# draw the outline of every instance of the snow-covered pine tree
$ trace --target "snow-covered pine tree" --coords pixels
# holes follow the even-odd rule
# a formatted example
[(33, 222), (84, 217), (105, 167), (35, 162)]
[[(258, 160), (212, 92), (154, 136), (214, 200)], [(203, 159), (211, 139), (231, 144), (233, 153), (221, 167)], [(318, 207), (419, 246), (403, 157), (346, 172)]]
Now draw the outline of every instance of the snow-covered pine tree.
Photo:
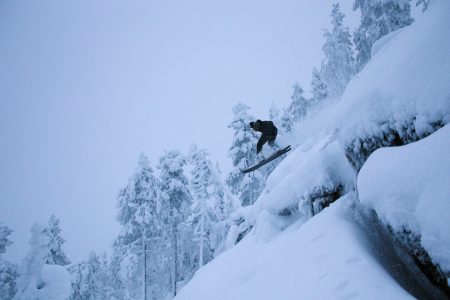
[(281, 115), (280, 111), (275, 104), (275, 103), (272, 102), (270, 107), (269, 110), (269, 119), (275, 124), (279, 124), (281, 123), (280, 119)]
[(302, 121), (306, 114), (309, 108), (309, 104), (307, 100), (303, 94), (304, 92), (301, 85), (296, 81), (292, 87), (293, 93), (291, 97), (291, 101), (287, 109), (283, 111), (281, 127), (284, 128), (285, 132), (290, 132), (295, 124)]
[(227, 221), (230, 214), (236, 207), (234, 200), (222, 182), (218, 165), (214, 165), (209, 158), (209, 153), (204, 149), (200, 149), (194, 144), (189, 155), (189, 161), (192, 166), (191, 177), (191, 187), (193, 198), (190, 220), (194, 227), (194, 236), (195, 240), (198, 244), (199, 254), (199, 267), (211, 260), (216, 252), (220, 250), (221, 245), (224, 243), (229, 225)]
[(12, 230), (6, 226), (4, 224), (0, 223), (0, 255), (5, 253), (6, 252), (6, 248), (13, 244), (12, 243), (9, 239), (9, 235), (14, 231)]
[(194, 145), (190, 151), (189, 160), (193, 166), (191, 173), (191, 188), (193, 196), (191, 210), (190, 222), (192, 223), (194, 230), (194, 240), (198, 243), (199, 255), (199, 267), (203, 267), (205, 261), (206, 263), (212, 259), (213, 255), (213, 250), (210, 244), (210, 236), (213, 232), (214, 223), (216, 218), (214, 214), (211, 191), (211, 162), (206, 159), (208, 153), (203, 149), (199, 149)]
[(119, 192), (118, 201), (118, 206), (119, 212), (117, 218), (122, 227), (121, 232), (114, 245), (114, 251), (118, 255), (117, 260), (128, 262), (119, 266), (115, 265), (123, 275), (120, 279), (125, 289), (127, 298), (140, 298), (145, 299), (149, 298), (147, 289), (150, 281), (150, 277), (148, 265), (149, 255), (157, 255), (157, 253), (149, 253), (149, 243), (163, 243), (161, 233), (161, 220), (158, 215), (159, 199), (159, 182), (155, 176), (146, 156), (142, 153), (139, 158), (138, 165), (134, 173), (130, 178), (127, 186)]
[(416, 6), (418, 6), (422, 5), (422, 12), (426, 11), (428, 8), (430, 1), (431, 0), (417, 0), (416, 2)]
[(211, 244), (214, 251), (214, 256), (216, 256), (222, 252), (225, 248), (227, 234), (231, 226), (231, 222), (230, 217), (240, 206), (239, 200), (235, 197), (232, 194), (222, 179), (220, 168), (217, 162), (215, 166), (212, 170), (212, 177), (215, 178), (214, 191), (212, 194), (214, 195), (214, 209), (217, 222), (215, 223), (214, 230), (214, 234), (211, 235)]
[(283, 108), (283, 112), (282, 112), (280, 120), (281, 120), (281, 128), (284, 133), (288, 133), (292, 131), (293, 122), (292, 117), (287, 108)]
[(249, 127), (249, 123), (254, 120), (248, 113), (250, 107), (242, 103), (239, 103), (233, 107), (233, 120), (228, 127), (232, 129), (234, 133), (232, 144), (229, 150), (229, 155), (232, 159), (233, 169), (228, 176), (226, 181), (232, 193), (238, 197), (242, 206), (252, 205), (259, 196), (264, 187), (265, 181), (265, 176), (258, 170), (245, 174), (240, 171), (257, 163), (256, 146), (258, 140), (253, 130)]
[(109, 262), (108, 257), (106, 252), (102, 252), (104, 253), (99, 257), (100, 264), (99, 265), (99, 269), (100, 271), (98, 277), (99, 282), (102, 288), (103, 294), (104, 294), (106, 299), (113, 300), (114, 300), (114, 290), (111, 284), (111, 282), (109, 270)]
[(312, 97), (311, 101), (313, 106), (317, 105), (327, 98), (328, 94), (326, 83), (323, 81), (321, 76), (319, 72), (315, 67), (312, 71), (311, 90)]
[[(361, 10), (361, 22), (359, 27), (355, 30), (353, 38), (355, 44), (357, 69), (360, 71), (371, 57), (371, 50), (374, 43), (382, 37), (395, 30), (410, 25), (413, 21), (410, 11), (411, 10), (410, 3), (411, 0), (355, 0), (353, 7), (354, 10)], [(427, 6), (427, 2), (423, 2), (425, 7)]]
[(46, 227), (35, 222), (31, 230), (32, 235), (29, 242), (30, 246), (30, 250), (29, 250), (21, 268), (20, 276), (17, 282), (17, 292), (14, 298), (18, 300), (23, 299), (37, 299), (38, 289), (43, 286), (42, 274), (42, 270), (49, 252), (50, 237), (46, 231)]
[(120, 238), (116, 238), (112, 246), (112, 252), (110, 262), (107, 269), (108, 284), (111, 288), (110, 292), (109, 290), (110, 299), (118, 300), (126, 298), (126, 294), (124, 281), (127, 279), (122, 275), (122, 260), (126, 254), (126, 246), (121, 244), (122, 240)]
[(59, 265), (64, 266), (70, 264), (71, 262), (66, 255), (62, 248), (65, 241), (60, 235), (61, 229), (59, 225), (60, 221), (55, 215), (51, 215), (47, 224), (47, 228), (43, 230), (49, 237), (49, 251), (46, 256), (46, 264), (55, 265)]
[(18, 275), (17, 266), (6, 261), (1, 257), (1, 255), (5, 253), (7, 248), (12, 244), (8, 237), (13, 231), (9, 228), (1, 223), (0, 222), (0, 300), (12, 299), (16, 291), (16, 282)]
[(194, 263), (189, 260), (184, 259), (188, 256), (190, 251), (189, 246), (185, 244), (189, 239), (184, 238), (189, 234), (190, 227), (186, 226), (186, 221), (189, 214), (192, 201), (192, 197), (188, 187), (188, 180), (184, 173), (184, 167), (186, 163), (185, 157), (178, 150), (174, 150), (165, 153), (159, 160), (160, 178), (162, 195), (161, 199), (162, 201), (161, 212), (165, 220), (165, 233), (168, 238), (168, 242), (171, 248), (167, 258), (171, 262), (172, 268), (170, 275), (171, 289), (172, 295), (175, 296), (177, 292), (177, 282), (183, 280), (188, 280), (187, 276), (191, 276), (194, 269)]
[(106, 277), (107, 271), (106, 266), (102, 261), (101, 257), (91, 251), (87, 260), (78, 262), (73, 264), (69, 267), (69, 270), (72, 275), (72, 292), (70, 298), (72, 300), (108, 300), (112, 299), (110, 294), (108, 292)]
[(344, 27), (343, 20), (345, 16), (340, 10), (339, 4), (333, 4), (331, 15), (331, 23), (333, 27), (331, 31), (326, 30), (324, 34), (325, 42), (322, 48), (325, 55), (324, 59), (322, 62), (320, 74), (327, 87), (329, 97), (339, 97), (342, 93), (355, 72), (355, 64), (353, 56), (351, 37), (350, 32), (348, 27)]

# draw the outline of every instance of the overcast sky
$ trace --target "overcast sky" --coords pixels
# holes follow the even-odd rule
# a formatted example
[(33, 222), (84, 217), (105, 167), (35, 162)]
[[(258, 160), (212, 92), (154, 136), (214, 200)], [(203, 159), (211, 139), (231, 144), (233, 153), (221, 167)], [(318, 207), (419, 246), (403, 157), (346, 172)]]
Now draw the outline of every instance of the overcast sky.
[[(28, 249), (29, 231), (34, 221), (46, 222), (53, 212), (60, 218), (63, 236), (67, 241), (65, 249), (72, 260), (87, 256), (90, 250), (101, 251), (108, 250), (119, 229), (116, 219), (116, 196), (119, 189), (126, 185), (141, 152), (147, 153), (153, 168), (164, 151), (176, 148), (186, 153), (192, 141), (207, 149), (227, 173), (232, 166), (227, 153), (233, 133), (227, 127), (232, 117), (231, 108), (238, 100), (250, 105), (253, 116), (264, 119), (272, 102), (280, 108), (288, 104), (292, 85), (296, 80), (309, 92), (311, 68), (320, 64), (323, 28), (329, 28), (329, 15), (333, 1), (284, 0), (280, 1), (243, 0), (213, 1), (208, 0), (122, 1), (59, 1), (30, 1), (0, 1), (0, 221), (16, 231), (11, 237), (14, 243), (6, 254), (6, 258), (17, 262), (24, 258)], [(351, 0), (340, 3), (346, 15), (345, 23), (352, 28), (357, 25), (359, 14), (351, 11)]]

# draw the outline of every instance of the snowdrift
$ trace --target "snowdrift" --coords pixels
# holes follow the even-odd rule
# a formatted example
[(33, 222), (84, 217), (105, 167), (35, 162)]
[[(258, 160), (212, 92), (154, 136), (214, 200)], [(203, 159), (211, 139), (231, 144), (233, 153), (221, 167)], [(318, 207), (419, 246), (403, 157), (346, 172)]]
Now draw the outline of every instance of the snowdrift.
[(41, 300), (64, 300), (69, 299), (71, 292), (71, 281), (69, 273), (64, 267), (57, 265), (49, 265), (45, 264), (42, 268), (41, 274), (31, 274), (34, 276), (30, 278), (23, 278), (21, 279), (30, 281), (24, 290), (19, 290), (13, 299), (22, 300), (34, 299)]

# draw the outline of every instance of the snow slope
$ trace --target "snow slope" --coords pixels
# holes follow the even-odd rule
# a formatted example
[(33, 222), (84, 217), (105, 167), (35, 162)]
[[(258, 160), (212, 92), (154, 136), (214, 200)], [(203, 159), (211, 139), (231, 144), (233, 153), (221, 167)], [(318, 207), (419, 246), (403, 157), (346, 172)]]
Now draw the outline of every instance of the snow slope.
[(358, 187), (361, 203), (375, 210), (382, 221), (391, 226), (395, 232), (401, 232), (405, 227), (421, 238), (421, 244), (432, 258), (435, 263), (439, 264), (444, 272), (450, 272), (450, 212), (450, 124), (422, 140), (405, 146), (380, 149), (374, 152), (361, 170), (358, 179)]
[(277, 235), (268, 241), (261, 241), (255, 230), (241, 242), (209, 263), (198, 271), (194, 277), (180, 292), (176, 299), (344, 299), (413, 299), (406, 291), (402, 289), (380, 264), (375, 257), (367, 235), (357, 224), (350, 206), (352, 199), (342, 199), (306, 223), (299, 221), (286, 229), (283, 234)]

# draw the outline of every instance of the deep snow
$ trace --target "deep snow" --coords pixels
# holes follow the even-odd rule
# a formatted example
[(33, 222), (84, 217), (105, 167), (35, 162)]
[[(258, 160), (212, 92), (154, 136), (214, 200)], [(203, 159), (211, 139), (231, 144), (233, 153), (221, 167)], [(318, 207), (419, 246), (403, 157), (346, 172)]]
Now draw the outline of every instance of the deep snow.
[(334, 204), (304, 224), (301, 220), (287, 228), (283, 233), (272, 237), (269, 241), (261, 240), (257, 231), (253, 231), (239, 244), (221, 255), (199, 270), (194, 277), (180, 292), (176, 299), (348, 299), (352, 298), (367, 299), (413, 299), (410, 295), (399, 286), (376, 259), (367, 234), (357, 224), (351, 206), (352, 199), (348, 197)]
[(20, 300), (28, 300), (32, 299), (39, 300), (62, 300), (69, 299), (71, 292), (71, 280), (69, 272), (67, 271), (65, 267), (57, 265), (52, 265), (44, 264), (40, 273), (35, 271), (28, 280), (27, 286), (24, 286), (24, 290), (19, 290), (13, 299)]

